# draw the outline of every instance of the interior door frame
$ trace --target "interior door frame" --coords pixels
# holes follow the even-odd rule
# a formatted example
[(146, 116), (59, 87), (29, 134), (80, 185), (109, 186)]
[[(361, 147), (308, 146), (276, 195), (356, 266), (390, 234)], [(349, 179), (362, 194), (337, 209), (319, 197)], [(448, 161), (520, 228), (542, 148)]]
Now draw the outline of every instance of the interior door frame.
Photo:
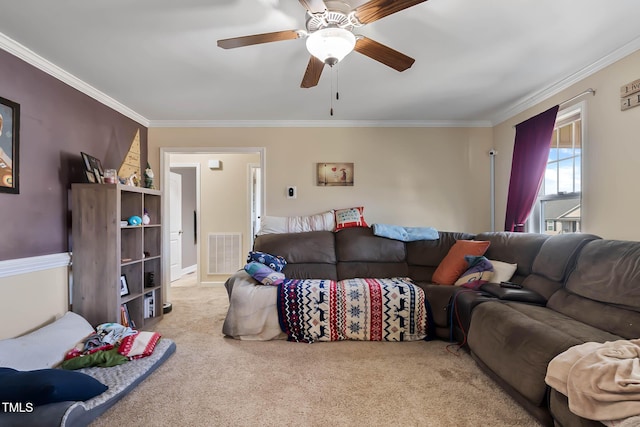
[[(260, 166), (262, 171), (261, 182), (261, 195), (262, 203), (260, 215), (264, 216), (266, 193), (266, 175), (265, 171), (266, 161), (266, 147), (160, 147), (160, 169), (161, 171), (160, 188), (162, 195), (162, 214), (165, 219), (170, 217), (170, 209), (168, 193), (169, 191), (169, 176), (172, 154), (243, 154), (258, 153), (260, 157)], [(162, 260), (163, 282), (162, 286), (165, 297), (165, 302), (170, 301), (170, 283), (169, 270), (170, 264), (168, 256), (169, 252), (169, 227), (165, 226), (163, 230), (162, 248), (163, 252)], [(197, 176), (197, 216), (200, 217), (200, 180)], [(196, 241), (197, 247), (198, 259), (196, 273), (199, 278), (201, 268), (199, 260), (200, 250), (200, 239)], [(250, 212), (248, 216), (250, 219)]]

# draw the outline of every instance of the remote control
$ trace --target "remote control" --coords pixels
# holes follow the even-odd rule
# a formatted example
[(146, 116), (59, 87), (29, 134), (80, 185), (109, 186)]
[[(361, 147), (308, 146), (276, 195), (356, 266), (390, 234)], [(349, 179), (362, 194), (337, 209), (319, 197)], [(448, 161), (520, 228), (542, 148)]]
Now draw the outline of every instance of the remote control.
[(500, 286), (504, 288), (521, 289), (523, 288), (523, 286), (519, 284), (511, 282), (502, 282), (501, 281)]

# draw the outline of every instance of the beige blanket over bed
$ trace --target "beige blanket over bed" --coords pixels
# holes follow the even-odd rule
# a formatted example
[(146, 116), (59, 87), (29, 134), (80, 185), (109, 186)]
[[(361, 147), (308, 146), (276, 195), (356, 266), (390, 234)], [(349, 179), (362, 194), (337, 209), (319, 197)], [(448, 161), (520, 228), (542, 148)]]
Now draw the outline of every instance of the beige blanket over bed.
[(602, 343), (587, 343), (575, 346), (557, 356), (549, 363), (545, 380), (547, 384), (568, 397), (569, 409), (575, 414), (585, 418), (596, 420), (618, 420), (629, 417), (640, 415), (640, 339), (634, 340), (621, 340)]

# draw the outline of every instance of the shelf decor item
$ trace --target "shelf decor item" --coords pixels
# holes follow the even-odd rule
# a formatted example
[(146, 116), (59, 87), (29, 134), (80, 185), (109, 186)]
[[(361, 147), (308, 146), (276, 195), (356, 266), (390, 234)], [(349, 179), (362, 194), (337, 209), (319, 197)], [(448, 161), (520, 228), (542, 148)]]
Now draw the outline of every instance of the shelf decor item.
[(140, 146), (140, 132), (138, 128), (129, 149), (117, 173), (118, 177), (125, 180), (124, 183), (128, 185), (135, 186), (139, 186), (139, 179), (143, 176), (141, 175)]
[(153, 171), (150, 166), (148, 162), (144, 174), (144, 184), (145, 188), (154, 189), (155, 189), (154, 184), (154, 175)]
[(130, 292), (127, 281), (126, 276), (124, 274), (120, 276), (120, 296), (126, 296), (130, 294)]
[(19, 194), (18, 176), (19, 137), (19, 127), (20, 105), (4, 98), (0, 98), (0, 192)]
[(86, 153), (81, 152), (83, 162), (85, 169), (85, 173), (88, 183), (104, 183), (104, 171), (100, 160)]

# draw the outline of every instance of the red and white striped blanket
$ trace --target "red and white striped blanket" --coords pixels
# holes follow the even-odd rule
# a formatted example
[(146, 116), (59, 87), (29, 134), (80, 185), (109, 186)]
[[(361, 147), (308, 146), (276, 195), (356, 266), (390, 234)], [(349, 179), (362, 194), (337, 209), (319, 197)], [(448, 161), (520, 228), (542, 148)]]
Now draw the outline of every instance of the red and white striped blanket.
[(330, 280), (285, 280), (278, 288), (278, 314), (281, 328), (287, 334), (288, 340), (302, 342), (350, 340), (391, 341), (409, 341), (429, 339), (432, 322), (428, 304), (423, 290), (406, 279), (400, 278), (388, 279), (348, 279), (337, 282)]

